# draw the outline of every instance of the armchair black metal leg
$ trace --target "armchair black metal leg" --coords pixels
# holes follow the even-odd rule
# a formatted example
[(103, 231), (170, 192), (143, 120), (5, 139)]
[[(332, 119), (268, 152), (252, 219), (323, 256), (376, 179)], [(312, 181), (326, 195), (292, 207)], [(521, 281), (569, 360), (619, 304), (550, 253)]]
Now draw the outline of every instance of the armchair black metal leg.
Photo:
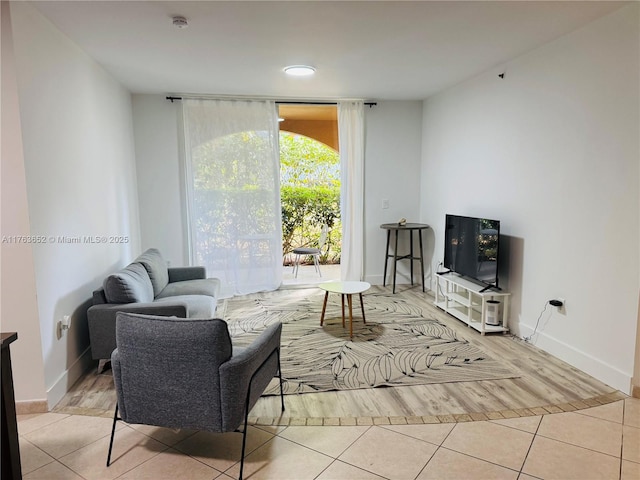
[(244, 427), (242, 444), (239, 480), (242, 480), (243, 476), (244, 463), (246, 447), (246, 439), (248, 427), (248, 418), (251, 395), (251, 386), (256, 373), (258, 373), (264, 364), (272, 358), (273, 353), (276, 353), (278, 369), (278, 375), (280, 383), (282, 409), (284, 412), (284, 401), (281, 372), (280, 363), (280, 349), (276, 348), (269, 356), (256, 370), (249, 381), (245, 400), (244, 419)]
[(251, 382), (249, 382), (245, 404), (244, 427), (243, 432), (243, 436), (241, 454), (241, 460), (240, 467), (239, 480), (242, 480), (246, 445), (246, 441), (248, 426), (248, 418), (249, 408), (251, 389)]
[(285, 410), (284, 398), (283, 391), (283, 385), (281, 369), (280, 356), (280, 349), (276, 349), (277, 355), (278, 369), (279, 385), (280, 383), (281, 402), (282, 412), (286, 411)]
[(118, 404), (116, 403), (115, 411), (114, 412), (114, 416), (111, 434), (107, 460), (106, 466), (109, 467), (111, 462), (111, 457), (113, 444), (116, 425), (118, 419)]
[(243, 474), (244, 460), (246, 444), (247, 429), (248, 427), (247, 420), (245, 420), (245, 424), (243, 434), (241, 460), (239, 478), (239, 480), (243, 480)]

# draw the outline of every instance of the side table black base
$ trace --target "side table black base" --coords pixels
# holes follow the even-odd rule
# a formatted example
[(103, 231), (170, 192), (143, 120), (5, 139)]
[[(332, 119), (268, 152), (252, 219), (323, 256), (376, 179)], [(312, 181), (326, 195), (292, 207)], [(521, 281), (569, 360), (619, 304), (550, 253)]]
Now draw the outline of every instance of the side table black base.
[[(387, 268), (389, 258), (393, 258), (393, 293), (395, 293), (396, 286), (397, 260), (410, 259), (410, 271), (411, 285), (414, 286), (413, 273), (413, 261), (420, 261), (421, 269), (421, 275), (422, 291), (425, 292), (424, 279), (424, 259), (423, 249), (422, 230), (429, 228), (429, 225), (416, 223), (407, 223), (403, 225), (396, 223), (381, 224), (380, 228), (387, 230), (387, 236), (385, 260), (383, 279), (383, 286), (386, 286)], [(400, 231), (409, 231), (410, 247), (409, 255), (398, 255), (398, 237)], [(414, 256), (413, 245), (413, 232), (418, 231), (419, 247), (419, 256)], [(391, 231), (395, 231), (395, 244), (393, 253), (389, 253)]]

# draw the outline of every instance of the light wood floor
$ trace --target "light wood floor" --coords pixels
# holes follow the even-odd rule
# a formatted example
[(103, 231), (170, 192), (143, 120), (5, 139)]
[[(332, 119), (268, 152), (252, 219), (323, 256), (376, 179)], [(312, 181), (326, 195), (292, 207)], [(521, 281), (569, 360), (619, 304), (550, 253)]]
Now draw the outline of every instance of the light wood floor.
[[(511, 335), (481, 335), (443, 312), (439, 319), (457, 332), (459, 336), (472, 342), (495, 359), (500, 359), (520, 371), (520, 377), (500, 380), (464, 382), (329, 392), (285, 396), (286, 411), (280, 415), (279, 396), (262, 397), (251, 412), (253, 422), (264, 424), (331, 424), (414, 423), (480, 420), (526, 416), (577, 410), (626, 398), (623, 394), (562, 361)], [(54, 412), (112, 417), (115, 404), (115, 393), (110, 369), (99, 375), (93, 368), (81, 378), (55, 408)], [(397, 286), (397, 295), (412, 303), (433, 302), (433, 297), (423, 293), (419, 287)]]

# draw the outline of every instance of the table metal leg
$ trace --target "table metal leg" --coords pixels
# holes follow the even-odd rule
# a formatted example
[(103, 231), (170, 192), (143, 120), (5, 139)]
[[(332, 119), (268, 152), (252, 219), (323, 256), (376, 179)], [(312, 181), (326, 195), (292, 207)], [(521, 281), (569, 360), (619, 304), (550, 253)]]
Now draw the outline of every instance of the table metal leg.
[(324, 320), (327, 303), (329, 293), (328, 290), (325, 294), (322, 311), (321, 316), (321, 321), (320, 325), (323, 326), (323, 322)]
[(425, 288), (424, 281), (425, 283), (424, 263), (423, 246), (422, 235), (422, 231), (418, 229), (419, 241), (420, 255), (421, 271), (421, 275), (422, 291), (425, 292)]
[(364, 310), (363, 301), (363, 297), (362, 293), (359, 294), (361, 307), (362, 313), (363, 323), (367, 324), (366, 323), (365, 314)]
[(387, 264), (388, 264), (389, 252), (390, 236), (391, 232), (392, 231), (388, 230), (387, 231), (386, 249), (385, 256), (384, 273), (383, 276), (383, 286), (386, 286)]
[(341, 294), (342, 308), (342, 323), (343, 329), (345, 326), (345, 294)]
[(397, 268), (398, 250), (398, 235), (399, 233), (397, 229), (395, 232), (395, 243), (394, 256), (393, 254), (394, 260), (393, 282), (393, 293), (395, 293), (396, 281)]
[(413, 249), (413, 231), (409, 230), (410, 244), (410, 256), (409, 254), (410, 262), (410, 273), (411, 283), (412, 287), (414, 285), (413, 276), (413, 264), (414, 260)]
[(352, 307), (352, 294), (347, 294), (348, 300), (349, 313), (350, 333), (350, 339), (352, 339), (353, 335), (353, 326)]

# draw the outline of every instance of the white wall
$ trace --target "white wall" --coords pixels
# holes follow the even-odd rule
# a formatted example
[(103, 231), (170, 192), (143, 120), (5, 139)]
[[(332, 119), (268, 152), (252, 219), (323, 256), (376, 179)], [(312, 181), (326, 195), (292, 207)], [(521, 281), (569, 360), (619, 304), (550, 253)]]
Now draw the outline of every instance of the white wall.
[[(100, 286), (106, 274), (125, 264), (140, 251), (133, 131), (130, 94), (95, 62), (28, 4), (14, 1), (11, 6), (31, 233), (47, 237), (47, 243), (33, 245), (36, 286), (47, 398), (51, 408), (90, 364), (89, 344), (86, 315), (93, 289)], [(64, 315), (72, 315), (72, 326), (67, 335), (60, 336), (55, 325)], [(85, 243), (84, 236), (107, 236), (107, 243)], [(81, 243), (64, 243), (59, 237), (79, 238)], [(108, 239), (113, 236), (126, 238), (126, 243), (113, 243)]]
[[(10, 347), (13, 375), (15, 379), (15, 395), (18, 400), (18, 412), (46, 410), (46, 396), (38, 310), (35, 287), (35, 276), (32, 245), (28, 243), (15, 243), (11, 241), (14, 236), (28, 236), (30, 232), (23, 150), (11, 28), (9, 2), (1, 2), (1, 94), (2, 98), (1, 117), (1, 234), (3, 238), (1, 249), (0, 323), (2, 332), (18, 332), (18, 339)], [(25, 411), (21, 407), (26, 401), (29, 405)]]
[[(498, 218), (509, 245), (507, 289), (513, 293), (510, 326), (515, 333), (530, 335), (547, 300), (558, 297), (566, 299), (566, 314), (549, 310), (541, 317), (537, 345), (624, 392), (630, 390), (636, 333), (640, 268), (639, 139), (639, 39), (638, 4), (634, 4), (516, 59), (501, 68), (482, 75), (425, 101), (423, 123), (422, 219), (435, 226), (434, 264), (442, 260), (444, 216), (449, 213)], [(497, 77), (504, 70), (505, 79)]]
[[(396, 222), (403, 217), (410, 222), (420, 222), (420, 187), (422, 116), (422, 101), (379, 101), (377, 106), (371, 108), (365, 107), (365, 223), (365, 280), (373, 284), (382, 285), (384, 268), (386, 240), (387, 231), (380, 229), (380, 224)], [(398, 284), (409, 282), (409, 262), (405, 260), (398, 263), (398, 274), (396, 280)], [(398, 251), (402, 254), (407, 254), (409, 249), (408, 234), (400, 235)], [(419, 282), (420, 265), (414, 262), (414, 282)], [(392, 282), (391, 272), (393, 271), (392, 261), (388, 260), (387, 281)], [(414, 234), (414, 254), (418, 252), (417, 234)], [(382, 199), (388, 200), (389, 208), (382, 209)], [(431, 237), (431, 232), (427, 231), (423, 234), (425, 241)], [(391, 236), (393, 244), (393, 232)]]
[(172, 103), (162, 95), (140, 95), (133, 95), (133, 113), (138, 185), (142, 250), (153, 247), (158, 248), (169, 263), (175, 266), (188, 265), (189, 261), (186, 239), (184, 233), (187, 227), (183, 208), (185, 204), (183, 188), (184, 184), (183, 173), (179, 152), (179, 119), (181, 115), (180, 101)]

